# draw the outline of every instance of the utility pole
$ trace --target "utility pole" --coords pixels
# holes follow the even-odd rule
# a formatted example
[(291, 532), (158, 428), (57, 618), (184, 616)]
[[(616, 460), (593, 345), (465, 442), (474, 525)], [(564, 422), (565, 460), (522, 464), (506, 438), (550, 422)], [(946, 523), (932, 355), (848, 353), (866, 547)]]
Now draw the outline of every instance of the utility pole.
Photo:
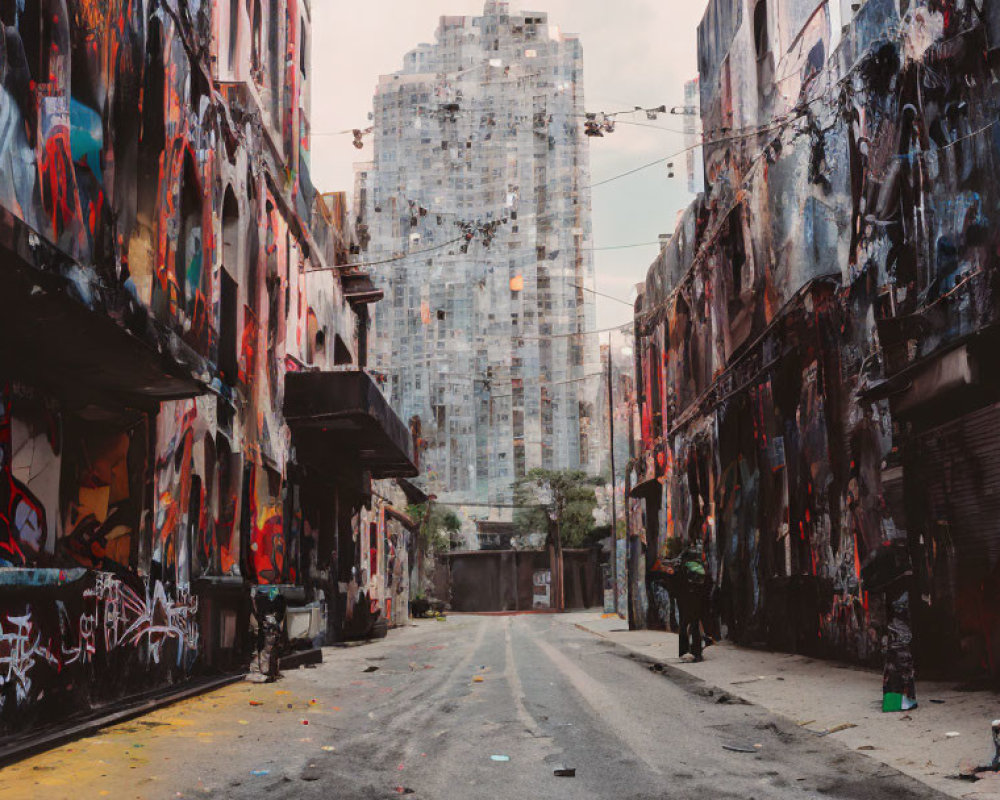
[(558, 612), (565, 612), (564, 579), (564, 560), (561, 536), (561, 527), (560, 516), (556, 517), (556, 535), (558, 554), (557, 568), (558, 570)]
[[(625, 510), (626, 534), (627, 615), (629, 631), (638, 629), (635, 611), (635, 599), (634, 584), (636, 579), (637, 563), (633, 565), (632, 553), (634, 536), (631, 527), (632, 516), (628, 504), (632, 488), (630, 484), (631, 479), (629, 474), (626, 478), (626, 506)], [(632, 464), (636, 456), (635, 449), (635, 435), (633, 402), (637, 401), (636, 391), (640, 374), (638, 353), (639, 339), (637, 332), (633, 327), (634, 334), (633, 347), (632, 385), (628, 400), (628, 431), (629, 459)]]
[(563, 585), (563, 560), (560, 517), (561, 513), (559, 503), (553, 502), (552, 507), (543, 506), (547, 517), (549, 558), (550, 564), (550, 584), (552, 591), (550, 603), (558, 612), (565, 611)]
[(612, 349), (612, 332), (609, 331), (607, 369), (608, 396), (609, 435), (611, 478), (611, 513), (612, 521), (611, 532), (611, 555), (613, 567), (614, 609), (617, 614), (618, 589), (619, 583), (617, 551), (617, 541), (616, 478), (614, 424)]

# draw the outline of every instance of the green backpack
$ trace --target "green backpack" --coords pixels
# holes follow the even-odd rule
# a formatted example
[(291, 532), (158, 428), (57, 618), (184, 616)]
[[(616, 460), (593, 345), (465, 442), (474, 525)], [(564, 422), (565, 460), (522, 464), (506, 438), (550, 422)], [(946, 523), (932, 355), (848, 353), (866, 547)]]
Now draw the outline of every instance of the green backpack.
[(692, 583), (698, 584), (705, 582), (706, 574), (705, 568), (702, 562), (697, 560), (689, 560), (684, 562), (683, 566), (685, 577)]

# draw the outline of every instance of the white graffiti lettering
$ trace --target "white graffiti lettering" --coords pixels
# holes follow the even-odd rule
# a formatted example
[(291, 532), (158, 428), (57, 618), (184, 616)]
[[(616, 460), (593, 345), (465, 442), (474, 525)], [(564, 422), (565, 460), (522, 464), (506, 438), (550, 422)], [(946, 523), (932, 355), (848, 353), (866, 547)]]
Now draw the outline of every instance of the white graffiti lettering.
[(62, 666), (67, 666), (77, 662), (88, 663), (96, 653), (95, 633), (97, 622), (96, 614), (82, 613), (79, 618), (77, 627), (78, 633), (75, 645), (67, 645), (66, 640), (72, 627), (67, 610), (61, 601), (57, 601), (60, 618), (60, 622), (64, 640), (61, 647)]
[(105, 646), (109, 652), (121, 646), (136, 646), (143, 638), (147, 640), (153, 660), (158, 664), (163, 643), (169, 639), (177, 639), (179, 643), (177, 659), (180, 664), (186, 651), (196, 652), (198, 646), (197, 597), (184, 590), (178, 590), (176, 600), (168, 599), (163, 583), (156, 581), (146, 598), (142, 598), (131, 588), (109, 573), (98, 573), (98, 580), (92, 593), (103, 611), (103, 627)]
[[(63, 602), (57, 601), (62, 641), (58, 649), (42, 644), (42, 633), (37, 628), (30, 605), (23, 615), (0, 618), (0, 689), (10, 684), (15, 685), (15, 698), (18, 704), (29, 698), (32, 687), (31, 672), (38, 663), (47, 662), (58, 670), (75, 663), (86, 664), (95, 657), (98, 632), (103, 630), (103, 641), (107, 654), (118, 648), (137, 648), (144, 642), (153, 661), (159, 663), (164, 642), (177, 640), (177, 664), (181, 665), (185, 657), (195, 655), (200, 641), (197, 621), (198, 598), (185, 589), (178, 590), (176, 599), (169, 599), (162, 583), (156, 580), (144, 599), (111, 573), (97, 573), (95, 587), (83, 592), (84, 603), (89, 609), (80, 614), (74, 627)], [(0, 692), (0, 708), (4, 702), (4, 695)]]
[(7, 623), (14, 626), (12, 630), (6, 630), (0, 623), (0, 688), (14, 682), (17, 702), (22, 703), (28, 696), (32, 685), (30, 673), (39, 658), (50, 663), (58, 668), (60, 664), (59, 659), (52, 654), (49, 648), (41, 645), (41, 633), (35, 633), (30, 609), (22, 616), (6, 616)]

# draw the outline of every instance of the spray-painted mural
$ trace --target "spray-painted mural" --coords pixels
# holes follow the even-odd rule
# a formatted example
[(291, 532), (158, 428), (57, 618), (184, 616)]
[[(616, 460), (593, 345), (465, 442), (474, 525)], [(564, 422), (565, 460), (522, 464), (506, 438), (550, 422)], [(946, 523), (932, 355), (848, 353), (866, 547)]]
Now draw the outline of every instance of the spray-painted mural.
[[(286, 375), (359, 363), (358, 314), (332, 265), (346, 263), (352, 240), (342, 195), (336, 212), (309, 184), (309, 9), (295, 0), (181, 3), (174, 0), (0, 0), (0, 340), (0, 652), (0, 739), (181, 680), (197, 671), (233, 667), (245, 660), (251, 585), (297, 585), (295, 597), (336, 612), (340, 515), (356, 522), (366, 499), (356, 458), (337, 470), (299, 461), (283, 410)], [(359, 567), (369, 560), (353, 550), (339, 555)]]
[(1000, 533), (986, 484), (997, 470), (988, 432), (998, 413), (998, 381), (982, 366), (997, 323), (995, 210), (998, 162), (995, 10), (968, 3), (870, 0), (842, 16), (844, 4), (793, 0), (710, 2), (698, 34), (706, 192), (687, 210), (649, 274), (636, 314), (643, 451), (633, 465), (645, 493), (647, 566), (677, 541), (703, 541), (713, 582), (711, 624), (714, 633), (782, 648), (871, 662), (881, 660), (888, 623), (885, 594), (864, 588), (861, 568), (882, 541), (906, 540), (914, 572), (910, 603), (919, 663), (934, 668), (933, 653), (950, 653), (948, 669), (998, 674), (993, 581), (1000, 560)]
[[(6, 724), (47, 722), (81, 706), (81, 688), (88, 702), (111, 702), (148, 685), (148, 672), (167, 682), (180, 678), (191, 668), (199, 648), (198, 598), (183, 590), (169, 597), (163, 582), (144, 583), (104, 572), (91, 572), (79, 569), (36, 571), (27, 599), (17, 608), (8, 606), (0, 618), (0, 717)], [(115, 673), (115, 682), (94, 682), (94, 676), (106, 670)]]

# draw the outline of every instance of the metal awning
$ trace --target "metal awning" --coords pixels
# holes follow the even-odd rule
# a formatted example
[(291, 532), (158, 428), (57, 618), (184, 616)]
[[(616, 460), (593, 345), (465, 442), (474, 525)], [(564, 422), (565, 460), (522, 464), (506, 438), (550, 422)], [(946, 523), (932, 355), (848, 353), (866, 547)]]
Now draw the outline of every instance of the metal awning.
[(370, 376), (362, 370), (290, 372), (286, 376), (283, 412), (287, 423), (297, 437), (299, 449), (306, 458), (326, 463), (353, 462), (376, 478), (413, 477), (419, 473), (414, 461), (412, 438), (406, 426), (391, 408)]
[(914, 362), (890, 376), (873, 384), (857, 394), (860, 400), (867, 402), (890, 398), (894, 414), (905, 413), (945, 394), (975, 384), (979, 373), (978, 362), (967, 341), (963, 340)]
[(92, 268), (84, 267), (48, 242), (5, 208), (0, 211), (0, 368), (58, 391), (69, 388), (76, 398), (87, 392), (94, 397), (114, 396), (139, 405), (205, 394), (211, 378), (208, 362), (176, 334), (157, 321), (120, 287), (102, 285)]
[(414, 504), (421, 504), (427, 502), (429, 497), (424, 491), (409, 481), (403, 478), (398, 478), (397, 484), (406, 496), (409, 503)]
[(630, 497), (637, 498), (644, 498), (651, 494), (660, 492), (662, 489), (662, 483), (659, 478), (653, 477), (640, 482), (631, 488), (628, 493)]

